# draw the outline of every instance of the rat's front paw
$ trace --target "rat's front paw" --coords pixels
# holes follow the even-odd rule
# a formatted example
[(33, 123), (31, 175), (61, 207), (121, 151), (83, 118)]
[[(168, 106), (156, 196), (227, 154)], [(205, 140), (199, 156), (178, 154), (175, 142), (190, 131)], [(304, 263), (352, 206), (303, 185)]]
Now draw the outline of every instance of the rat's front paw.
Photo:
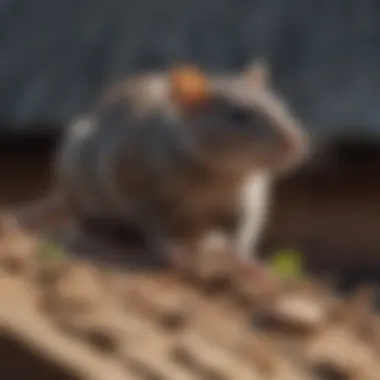
[(212, 232), (191, 244), (172, 243), (168, 251), (169, 260), (172, 265), (180, 270), (197, 278), (203, 280), (211, 280), (216, 278), (227, 277), (233, 268), (239, 264), (236, 256), (226, 235), (218, 232)]
[(202, 237), (204, 238), (198, 242), (196, 255), (197, 257), (196, 263), (198, 276), (205, 279), (219, 278), (224, 277), (229, 277), (230, 272), (238, 265), (238, 258), (234, 251), (228, 236), (218, 231), (213, 231)]

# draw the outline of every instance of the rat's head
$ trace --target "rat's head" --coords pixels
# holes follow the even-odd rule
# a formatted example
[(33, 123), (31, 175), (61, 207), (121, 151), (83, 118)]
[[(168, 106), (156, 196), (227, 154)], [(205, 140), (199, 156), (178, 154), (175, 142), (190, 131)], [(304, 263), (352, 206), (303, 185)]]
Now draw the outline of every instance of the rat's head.
[(307, 138), (304, 134), (303, 127), (293, 115), (280, 97), (270, 86), (268, 69), (263, 62), (252, 63), (247, 69), (238, 73), (226, 75), (208, 75), (194, 69), (190, 70), (185, 68), (172, 72), (171, 77), (173, 100), (181, 114), (181, 126), (193, 134), (201, 146), (210, 154), (221, 159), (234, 160), (261, 168), (272, 170), (279, 170), (291, 167), (302, 160), (308, 149)]
[(156, 73), (148, 73), (134, 77), (121, 86), (121, 92), (113, 89), (114, 99), (120, 99), (120, 93), (127, 111), (129, 121), (133, 120), (141, 126), (159, 129), (166, 133), (178, 134), (206, 158), (221, 160), (235, 161), (265, 169), (273, 170), (291, 167), (302, 159), (307, 150), (307, 142), (300, 124), (291, 114), (281, 99), (270, 86), (268, 68), (262, 63), (257, 61), (241, 72), (232, 74), (209, 74), (193, 66), (173, 67), (166, 72)]

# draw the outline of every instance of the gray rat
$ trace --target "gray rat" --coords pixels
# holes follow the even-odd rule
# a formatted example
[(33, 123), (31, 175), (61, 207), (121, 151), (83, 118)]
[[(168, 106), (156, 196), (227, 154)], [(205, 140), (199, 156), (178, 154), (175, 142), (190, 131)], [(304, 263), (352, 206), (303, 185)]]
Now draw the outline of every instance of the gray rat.
[(302, 126), (269, 83), (268, 70), (262, 62), (257, 62), (240, 72), (229, 74), (207, 73), (194, 66), (174, 67), (161, 71), (136, 74), (108, 89), (87, 113), (76, 119), (67, 129), (58, 151), (54, 165), (56, 184), (54, 195), (35, 207), (34, 213), (29, 210), (29, 221), (32, 214), (45, 221), (56, 211), (65, 210), (81, 229), (85, 229), (91, 220), (115, 220), (122, 224), (132, 221), (142, 228), (155, 248), (164, 247), (167, 242), (174, 241), (193, 248), (216, 243), (220, 237), (228, 241), (241, 259), (253, 259), (260, 236), (268, 214), (272, 182), (277, 176), (285, 173), (302, 162), (309, 150), (308, 138)]

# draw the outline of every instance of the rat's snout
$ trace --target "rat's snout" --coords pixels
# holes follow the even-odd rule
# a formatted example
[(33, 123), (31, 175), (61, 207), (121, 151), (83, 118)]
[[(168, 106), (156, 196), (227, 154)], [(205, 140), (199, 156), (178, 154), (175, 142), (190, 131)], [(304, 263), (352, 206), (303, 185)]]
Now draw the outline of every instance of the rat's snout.
[(282, 125), (279, 131), (278, 138), (278, 142), (277, 147), (279, 156), (282, 156), (282, 161), (281, 165), (288, 168), (296, 166), (303, 162), (309, 154), (310, 150), (310, 143), (308, 134), (296, 123), (292, 124), (286, 124)]
[(287, 169), (296, 166), (304, 161), (310, 150), (309, 137), (300, 124), (287, 115), (278, 113), (272, 113), (259, 122), (252, 124), (252, 138), (257, 148), (256, 152), (263, 155), (262, 159), (270, 165), (280, 169)]

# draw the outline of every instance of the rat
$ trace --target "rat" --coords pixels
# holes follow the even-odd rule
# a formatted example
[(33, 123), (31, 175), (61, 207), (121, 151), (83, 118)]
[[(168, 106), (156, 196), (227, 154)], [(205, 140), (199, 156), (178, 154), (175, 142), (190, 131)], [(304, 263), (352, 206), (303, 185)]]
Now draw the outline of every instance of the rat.
[(164, 70), (134, 74), (107, 89), (86, 112), (71, 123), (66, 130), (55, 157), (53, 173), (57, 182), (52, 194), (40, 203), (19, 214), (31, 224), (45, 223), (55, 215), (69, 215), (77, 228), (91, 232), (91, 226), (102, 220), (121, 225), (133, 222), (144, 231), (153, 249), (159, 251), (173, 241), (193, 249), (201, 246), (216, 245), (224, 239), (242, 260), (254, 260), (257, 256), (257, 247), (269, 214), (272, 186), (275, 179), (295, 168), (304, 160), (310, 149), (309, 140), (302, 123), (292, 113), (290, 108), (272, 86), (268, 66), (262, 61), (255, 61), (239, 72), (229, 73), (208, 73), (197, 66), (187, 65), (170, 67)]

